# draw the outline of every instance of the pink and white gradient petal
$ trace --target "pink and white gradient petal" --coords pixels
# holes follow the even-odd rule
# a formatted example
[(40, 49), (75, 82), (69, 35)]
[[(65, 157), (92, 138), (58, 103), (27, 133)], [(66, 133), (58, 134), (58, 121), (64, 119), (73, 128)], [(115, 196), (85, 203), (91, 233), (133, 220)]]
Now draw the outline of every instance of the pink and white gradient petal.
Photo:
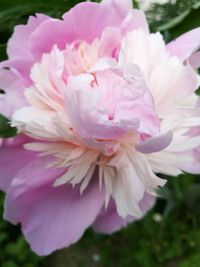
[(42, 158), (33, 161), (19, 172), (13, 180), (7, 193), (5, 204), (4, 218), (14, 224), (21, 223), (23, 232), (33, 251), (34, 251), (39, 255), (46, 255), (52, 253), (55, 249), (60, 249), (76, 242), (82, 236), (84, 232), (95, 220), (103, 205), (104, 197), (104, 193), (103, 188), (100, 192), (98, 184), (95, 178), (82, 195), (80, 195), (80, 187), (71, 188), (73, 187), (70, 185), (65, 185), (56, 188), (52, 186), (53, 182), (63, 173), (63, 169), (44, 168), (49, 164), (50, 158)]

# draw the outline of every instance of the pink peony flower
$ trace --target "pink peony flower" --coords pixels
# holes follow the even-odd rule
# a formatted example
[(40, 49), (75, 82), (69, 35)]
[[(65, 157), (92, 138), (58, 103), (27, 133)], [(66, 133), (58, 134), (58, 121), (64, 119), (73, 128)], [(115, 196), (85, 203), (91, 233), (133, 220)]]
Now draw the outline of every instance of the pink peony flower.
[(166, 46), (160, 33), (150, 34), (143, 11), (132, 9), (131, 0), (104, 0), (100, 4), (88, 2), (77, 5), (63, 16), (62, 20), (55, 19), (39, 14), (30, 18), (27, 25), (17, 26), (8, 44), (8, 60), (0, 64), (0, 87), (7, 93), (0, 98), (0, 112), (11, 119), (12, 126), (18, 127), (18, 137), (3, 140), (0, 150), (0, 187), (6, 194), (4, 218), (14, 224), (21, 223), (23, 233), (34, 251), (40, 255), (46, 255), (58, 249), (66, 247), (80, 239), (86, 229), (92, 225), (96, 232), (111, 233), (133, 221), (140, 218), (154, 205), (157, 187), (164, 185), (166, 181), (158, 177), (155, 173), (161, 173), (176, 176), (187, 170), (196, 172), (200, 170), (199, 152), (200, 138), (196, 130), (200, 125), (200, 111), (197, 105), (198, 97), (195, 92), (199, 85), (199, 77), (195, 70), (199, 65), (200, 28), (190, 31)]

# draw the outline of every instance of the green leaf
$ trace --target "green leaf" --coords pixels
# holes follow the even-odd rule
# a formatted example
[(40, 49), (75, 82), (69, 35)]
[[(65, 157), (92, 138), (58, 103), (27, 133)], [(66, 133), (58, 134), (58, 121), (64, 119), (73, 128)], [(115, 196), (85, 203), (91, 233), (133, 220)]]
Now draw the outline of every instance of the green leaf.
[(19, 266), (15, 264), (17, 263), (12, 262), (14, 261), (9, 260), (5, 262), (4, 262), (2, 266), (3, 267), (17, 267)]
[(173, 39), (179, 36), (184, 33), (193, 29), (200, 26), (200, 8), (196, 9), (193, 9), (187, 17), (178, 25), (175, 28), (171, 29), (170, 34), (171, 32), (171, 38)]
[(1, 115), (0, 116), (0, 136), (1, 138), (12, 137), (16, 135), (17, 133), (17, 129), (13, 127), (10, 126), (10, 123), (9, 118), (8, 120), (5, 116)]
[(7, 57), (6, 52), (6, 44), (0, 44), (0, 61), (6, 60)]

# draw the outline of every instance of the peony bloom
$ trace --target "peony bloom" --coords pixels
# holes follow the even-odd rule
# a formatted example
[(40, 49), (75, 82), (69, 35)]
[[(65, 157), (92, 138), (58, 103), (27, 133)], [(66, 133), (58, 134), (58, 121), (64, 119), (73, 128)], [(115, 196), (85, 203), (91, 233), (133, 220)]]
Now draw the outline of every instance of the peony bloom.
[(6, 194), (4, 218), (14, 224), (21, 223), (23, 233), (34, 251), (40, 255), (46, 255), (56, 250), (70, 245), (78, 240), (90, 225), (98, 232), (111, 233), (141, 217), (154, 205), (157, 188), (163, 186), (166, 181), (158, 177), (157, 173), (177, 176), (184, 171), (200, 172), (199, 152), (200, 144), (200, 137), (197, 130), (200, 125), (200, 110), (197, 103), (199, 98), (195, 93), (199, 85), (199, 77), (195, 70), (199, 65), (200, 28), (192, 30), (174, 41), (166, 45), (160, 33), (150, 33), (143, 11), (132, 9), (131, 0), (103, 0), (100, 4), (87, 2), (79, 4), (66, 13), (60, 21), (40, 14), (30, 18), (27, 25), (17, 26), (8, 44), (8, 60), (0, 64), (0, 86), (6, 93), (0, 97), (0, 112), (10, 118), (12, 126), (17, 127), (19, 133), (15, 138), (3, 139), (0, 150), (0, 187)]

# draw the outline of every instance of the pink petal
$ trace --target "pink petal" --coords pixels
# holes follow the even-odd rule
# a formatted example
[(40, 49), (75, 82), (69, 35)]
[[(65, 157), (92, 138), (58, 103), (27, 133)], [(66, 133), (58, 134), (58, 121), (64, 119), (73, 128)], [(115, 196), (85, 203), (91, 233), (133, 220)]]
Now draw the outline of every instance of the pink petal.
[[(111, 200), (107, 209), (106, 210), (103, 208), (100, 214), (93, 225), (94, 230), (97, 232), (107, 233), (110, 234), (121, 229), (122, 227), (126, 227), (128, 223), (130, 223), (136, 220), (138, 220), (137, 219), (131, 216), (129, 216), (125, 219), (124, 219), (117, 214), (116, 207), (114, 201)], [(155, 203), (155, 198), (150, 195), (146, 193), (140, 203), (140, 207), (144, 215), (148, 210), (152, 208)]]
[(26, 85), (30, 85), (31, 83), (29, 76), (30, 70), (32, 65), (35, 60), (30, 50), (30, 44), (29, 40), (30, 36), (35, 29), (44, 21), (49, 19), (49, 17), (45, 15), (41, 14), (36, 14), (36, 16), (31, 16), (28, 21), (27, 25), (20, 25), (15, 27), (14, 32), (8, 43), (7, 52), (9, 59), (5, 61), (0, 64), (1, 67), (5, 67), (14, 68), (21, 76)]
[(22, 226), (22, 230), (33, 251), (40, 255), (47, 255), (58, 249), (69, 246), (77, 241), (82, 236), (84, 232), (94, 221), (103, 205), (104, 197), (103, 191), (100, 192), (98, 184), (93, 180), (84, 192), (82, 196), (80, 196), (80, 188), (77, 187), (73, 189), (71, 185), (66, 185), (54, 188), (52, 183), (66, 170), (60, 169), (53, 169), (45, 167), (49, 163), (49, 159), (41, 158), (33, 162), (20, 171), (13, 181), (8, 191), (5, 206), (5, 213), (4, 215), (7, 220), (13, 223), (21, 222)]
[(7, 52), (10, 59), (25, 59), (33, 57), (30, 53), (29, 44), (30, 46), (29, 39), (29, 38), (33, 31), (44, 21), (49, 19), (49, 17), (45, 15), (41, 14), (37, 14), (36, 17), (32, 16), (30, 17), (28, 22), (27, 25), (20, 25), (15, 27), (14, 32), (14, 33), (8, 43), (8, 45)]
[(172, 132), (170, 131), (162, 135), (152, 138), (149, 139), (143, 143), (140, 144), (136, 146), (136, 150), (139, 152), (146, 154), (150, 154), (153, 153), (158, 152), (166, 148), (171, 142), (173, 138)]
[(146, 32), (149, 33), (149, 28), (147, 20), (145, 14), (142, 10), (132, 9), (134, 10), (131, 10), (123, 22), (121, 27), (122, 29), (123, 34), (127, 34), (125, 33), (135, 30), (142, 29)]
[(88, 139), (93, 139), (95, 138), (103, 140), (120, 138), (128, 132), (132, 131), (136, 131), (152, 135), (159, 133), (159, 120), (156, 113), (152, 97), (141, 77), (141, 74), (137, 68), (131, 68), (130, 72), (126, 73), (138, 78), (139, 82), (132, 86), (125, 80), (121, 74), (117, 74), (115, 69), (96, 72), (96, 76), (97, 86), (92, 87), (91, 83), (94, 79), (93, 75), (85, 74), (69, 78), (65, 96), (66, 109), (69, 115), (69, 119), (77, 133), (83, 138)]
[(130, 216), (125, 219), (119, 216), (116, 210), (116, 206), (114, 201), (112, 200), (111, 200), (106, 210), (103, 207), (101, 212), (99, 215), (93, 225), (94, 230), (97, 232), (107, 233), (110, 234), (116, 231), (117, 231), (123, 227), (126, 227), (128, 223), (134, 221), (134, 218)]
[(100, 46), (99, 57), (114, 57), (116, 53), (120, 46), (120, 44), (121, 38), (119, 29), (110, 27), (108, 27), (103, 31), (100, 42)]
[(0, 69), (0, 88), (4, 90), (6, 94), (0, 94), (0, 113), (8, 117), (12, 115), (14, 111), (26, 105), (26, 101), (23, 93), (24, 83), (20, 77), (11, 71), (10, 70)]
[(101, 34), (106, 27), (111, 26), (117, 26), (117, 27), (121, 24), (124, 17), (117, 13), (115, 9), (108, 5), (104, 5), (95, 3), (88, 2), (84, 2), (77, 5), (68, 12), (63, 16), (63, 20), (58, 20), (54, 19), (48, 20), (42, 23), (32, 35), (30, 39), (31, 46), (31, 50), (36, 57), (40, 58), (43, 53), (50, 51), (56, 43), (60, 49), (64, 49), (66, 45), (76, 40), (84, 40), (90, 43), (96, 38), (101, 36)]
[(200, 67), (200, 51), (198, 52), (197, 52), (190, 57), (189, 60), (191, 66), (195, 69), (196, 69)]
[(182, 61), (184, 61), (188, 59), (193, 53), (199, 49), (200, 45), (200, 27), (197, 28), (186, 33), (182, 35), (178, 38), (176, 40), (172, 41), (167, 45), (167, 49), (170, 54), (170, 55), (179, 57)]
[(23, 84), (23, 88), (25, 87), (29, 87), (32, 83), (32, 82), (30, 78), (30, 70), (32, 66), (33, 62), (31, 60), (17, 59), (13, 59), (15, 60), (10, 60), (4, 61), (0, 63), (0, 67), (5, 68), (10, 68), (14, 70), (19, 75), (21, 80), (22, 80)]
[(199, 174), (200, 172), (200, 148), (199, 148), (183, 154), (185, 155), (183, 156), (188, 156), (188, 157), (193, 159), (193, 161), (179, 165), (180, 169), (186, 172), (194, 174)]
[(25, 150), (23, 147), (24, 142), (28, 139), (23, 136), (18, 136), (14, 138), (4, 139), (0, 147), (0, 189), (4, 191), (7, 191), (13, 179), (19, 171), (22, 168), (35, 158), (35, 153)]

